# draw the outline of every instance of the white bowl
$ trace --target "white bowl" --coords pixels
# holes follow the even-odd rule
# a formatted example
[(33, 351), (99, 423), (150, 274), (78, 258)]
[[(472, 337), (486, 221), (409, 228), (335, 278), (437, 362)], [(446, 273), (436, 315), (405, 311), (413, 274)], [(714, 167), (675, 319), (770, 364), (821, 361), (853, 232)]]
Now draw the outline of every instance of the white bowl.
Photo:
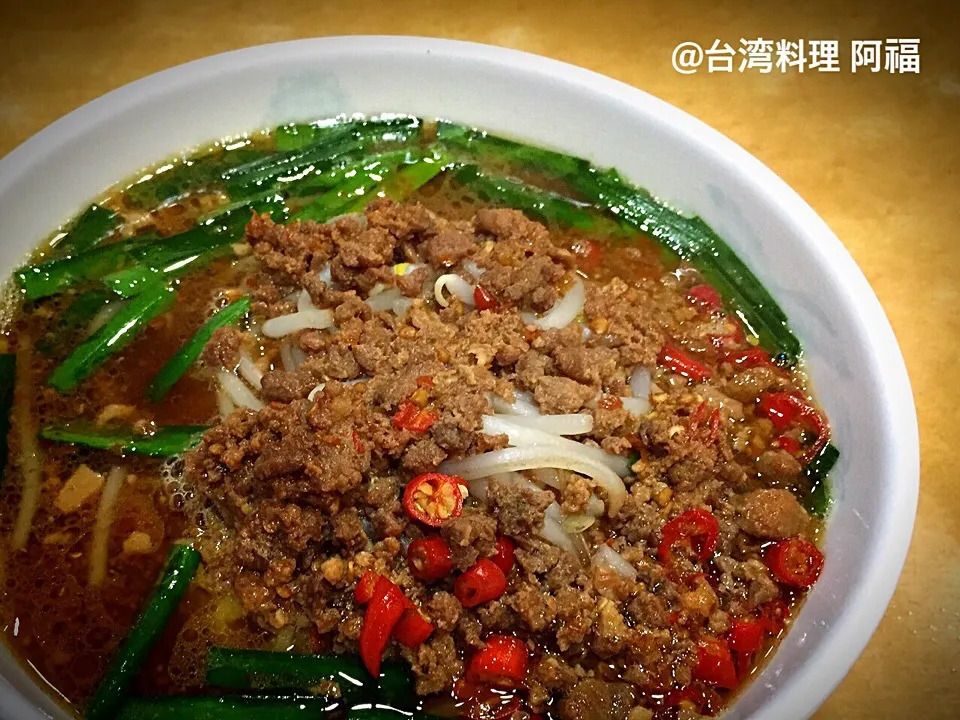
[[(0, 211), (4, 232), (0, 265), (7, 275), (41, 240), (108, 186), (178, 151), (216, 139), (282, 123), (352, 113), (404, 112), (451, 119), (589, 158), (600, 166), (615, 166), (631, 180), (686, 211), (702, 215), (752, 267), (784, 308), (804, 346), (808, 367), (842, 453), (834, 475), (836, 501), (827, 525), (824, 572), (775, 657), (724, 717), (788, 720), (809, 717), (841, 680), (868, 641), (891, 597), (910, 542), (918, 491), (919, 457), (915, 410), (904, 363), (889, 323), (868, 283), (840, 242), (811, 208), (776, 175), (737, 145), (687, 114), (632, 87), (570, 65), (506, 49), (444, 40), (391, 37), (344, 37), (275, 44), (223, 54), (164, 71), (107, 94), (55, 122), (0, 161)], [(0, 716), (22, 720), (67, 715), (3, 650), (0, 659)]]

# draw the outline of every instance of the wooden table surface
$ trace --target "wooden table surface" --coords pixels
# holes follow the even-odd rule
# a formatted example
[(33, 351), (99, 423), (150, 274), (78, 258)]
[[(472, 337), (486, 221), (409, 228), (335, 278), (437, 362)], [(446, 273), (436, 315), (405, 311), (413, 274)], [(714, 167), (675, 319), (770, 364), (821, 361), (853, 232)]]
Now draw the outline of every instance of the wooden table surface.
[[(960, 237), (960, 3), (831, 3), (659, 3), (595, 0), (580, 3), (495, 0), (465, 3), (435, 0), (267, 2), (183, 0), (85, 0), (15, 3), (10, 0), (0, 7), (0, 156), (68, 111), (112, 89), (175, 64), (235, 48), (301, 37), (349, 34), (414, 34), (466, 39), (530, 51), (584, 66), (644, 89), (697, 116), (752, 152), (796, 189), (832, 227), (864, 271), (887, 312), (905, 356), (919, 413), (922, 455), (922, 481), (919, 514), (908, 561), (892, 604), (865, 653), (816, 717), (820, 720), (891, 717), (960, 718), (960, 478), (952, 459), (960, 391)], [(671, 50), (681, 42), (695, 41), (707, 48), (716, 38), (737, 48), (741, 37), (840, 40), (841, 72), (680, 74), (671, 68)], [(851, 40), (920, 37), (921, 74), (851, 73)]]

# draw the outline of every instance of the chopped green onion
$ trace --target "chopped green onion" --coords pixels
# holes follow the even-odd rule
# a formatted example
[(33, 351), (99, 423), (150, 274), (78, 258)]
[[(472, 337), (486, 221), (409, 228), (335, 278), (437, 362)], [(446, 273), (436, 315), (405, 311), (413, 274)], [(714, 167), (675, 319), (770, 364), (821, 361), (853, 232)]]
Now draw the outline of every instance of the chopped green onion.
[(487, 175), (475, 165), (465, 165), (454, 171), (454, 177), (485, 202), (520, 210), (532, 218), (545, 222), (599, 233), (614, 234), (623, 234), (623, 229), (608, 219), (592, 212), (590, 208), (555, 193), (540, 189), (515, 180)]
[(812, 486), (806, 497), (804, 504), (810, 513), (821, 518), (825, 517), (830, 505), (830, 490), (828, 478), (829, 473), (839, 459), (839, 450), (829, 442), (821, 451), (807, 466), (804, 470), (804, 474)]
[(53, 245), (53, 253), (57, 256), (76, 256), (93, 249), (112, 236), (122, 224), (122, 218), (111, 210), (98, 205), (92, 205), (75, 221), (70, 229)]
[(107, 672), (86, 709), (84, 717), (88, 720), (110, 720), (114, 718), (128, 691), (130, 685), (177, 608), (191, 581), (200, 563), (200, 554), (189, 545), (175, 544), (169, 551), (165, 568), (157, 587), (146, 603), (135, 625), (115, 656)]
[(191, 193), (222, 190), (223, 186), (221, 175), (232, 167), (251, 162), (270, 154), (270, 151), (246, 145), (227, 150), (215, 150), (201, 156), (167, 165), (151, 174), (144, 180), (136, 183), (123, 192), (123, 199), (130, 206), (143, 209), (159, 207)]
[(414, 118), (394, 118), (385, 120), (356, 121), (343, 124), (317, 128), (318, 136), (313, 143), (294, 150), (278, 153), (229, 171), (223, 175), (230, 197), (240, 198), (272, 189), (280, 190), (303, 181), (313, 174), (321, 173), (331, 167), (339, 160), (352, 154), (366, 152), (387, 145), (405, 145), (419, 137), (419, 121)]
[(117, 720), (317, 720), (330, 716), (329, 712), (338, 706), (326, 697), (306, 694), (270, 695), (251, 695), (178, 695), (132, 699), (125, 703), (116, 716)]
[(401, 150), (373, 156), (364, 161), (360, 170), (344, 170), (340, 183), (293, 214), (292, 219), (296, 221), (306, 221), (325, 222), (334, 217), (363, 207), (370, 201), (387, 176), (395, 172), (401, 163), (411, 158), (411, 151)]
[(98, 280), (112, 273), (137, 264), (153, 268), (164, 268), (181, 259), (229, 244), (240, 238), (253, 212), (269, 212), (276, 218), (283, 218), (286, 209), (281, 199), (272, 194), (221, 210), (203, 221), (201, 225), (178, 235), (157, 239), (152, 236), (132, 238), (100, 247), (77, 257), (58, 259), (20, 269), (16, 276), (28, 299), (34, 300), (61, 292), (75, 284), (88, 280)]
[(339, 684), (341, 697), (348, 706), (373, 699), (377, 702), (403, 708), (410, 707), (415, 699), (413, 680), (408, 667), (398, 662), (385, 662), (375, 685), (357, 655), (318, 655), (211, 647), (207, 657), (207, 684), (237, 690), (291, 689), (310, 690), (326, 680)]
[(150, 321), (168, 309), (174, 303), (175, 291), (168, 285), (154, 285), (124, 306), (90, 337), (74, 350), (53, 372), (48, 379), (48, 384), (61, 392), (67, 392), (74, 389), (110, 357), (128, 345), (147, 325)]
[(228, 256), (232, 253), (232, 249), (228, 244), (203, 252), (191, 254), (181, 258), (171, 260), (164, 266), (157, 268), (141, 264), (119, 270), (104, 277), (101, 281), (118, 296), (128, 298), (140, 294), (144, 289), (157, 282), (168, 282), (194, 271), (204, 268), (217, 259)]
[(800, 344), (788, 327), (786, 316), (755, 275), (716, 233), (700, 217), (688, 217), (660, 203), (647, 192), (633, 187), (623, 181), (615, 170), (599, 170), (581, 158), (526, 145), (454, 124), (442, 122), (438, 124), (438, 142), (462, 159), (476, 158), (508, 165), (513, 168), (539, 171), (566, 183), (584, 199), (603, 208), (621, 222), (653, 237), (682, 258), (696, 265), (711, 284), (736, 305), (736, 312), (750, 333), (757, 337), (762, 345), (787, 365), (795, 364), (801, 352)]
[(449, 155), (444, 152), (432, 148), (429, 153), (415, 160), (406, 162), (400, 166), (397, 172), (388, 177), (383, 187), (385, 195), (393, 200), (400, 201), (404, 200), (452, 165), (452, 161)]
[(541, 171), (558, 178), (564, 178), (591, 171), (592, 166), (587, 160), (542, 148), (513, 141), (460, 125), (440, 120), (437, 125), (437, 141), (466, 162), (472, 158), (501, 163), (506, 161), (518, 169), (532, 169)]
[(52, 441), (73, 444), (98, 449), (157, 457), (169, 457), (180, 454), (198, 445), (208, 427), (204, 426), (164, 426), (149, 434), (140, 434), (128, 429), (104, 429), (79, 420), (64, 424), (44, 427), (39, 434), (41, 438)]
[(159, 402), (197, 359), (217, 329), (237, 322), (250, 311), (251, 302), (249, 297), (241, 297), (212, 315), (161, 369), (154, 378), (146, 392), (148, 399), (154, 403)]
[(78, 335), (86, 329), (90, 322), (104, 306), (116, 297), (113, 293), (105, 291), (87, 291), (77, 296), (55, 321), (53, 327), (36, 343), (36, 348), (45, 355), (50, 355), (69, 345)]
[(323, 128), (315, 124), (299, 124), (295, 123), (278, 127), (274, 133), (275, 146), (277, 151), (287, 151), (303, 149), (315, 142)]

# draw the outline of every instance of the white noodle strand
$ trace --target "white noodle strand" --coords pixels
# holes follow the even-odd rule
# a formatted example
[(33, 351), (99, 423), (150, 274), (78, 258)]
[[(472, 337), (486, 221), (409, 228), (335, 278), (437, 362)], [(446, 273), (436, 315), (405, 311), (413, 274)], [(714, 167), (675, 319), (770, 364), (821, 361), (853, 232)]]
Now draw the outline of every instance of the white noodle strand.
[(333, 325), (333, 311), (313, 309), (314, 310), (303, 310), (293, 313), (272, 318), (263, 323), (261, 330), (266, 337), (279, 338), (306, 329), (326, 329)]
[(576, 441), (530, 427), (524, 427), (513, 422), (511, 418), (496, 415), (492, 416), (483, 416), (483, 432), (488, 435), (506, 435), (511, 445), (518, 447), (535, 446), (551, 446), (564, 449), (571, 453), (579, 454), (593, 462), (604, 465), (622, 477), (629, 474), (630, 468), (627, 459), (607, 452), (598, 447), (588, 446)]
[(573, 285), (563, 297), (546, 313), (539, 317), (531, 313), (521, 313), (522, 317), (525, 323), (547, 329), (560, 329), (565, 327), (575, 320), (582, 312), (585, 302), (585, 286), (578, 277)]
[(216, 395), (218, 411), (222, 419), (225, 419), (236, 410), (236, 406), (225, 391), (221, 385), (217, 390)]
[(390, 288), (367, 298), (367, 303), (373, 312), (379, 312), (392, 310), (395, 302), (403, 297), (401, 291), (397, 288)]
[(477, 279), (484, 273), (483, 269), (478, 266), (471, 258), (463, 262), (463, 268), (472, 276)]
[(651, 390), (651, 375), (649, 370), (642, 366), (634, 371), (629, 380), (629, 383), (632, 395), (637, 398), (648, 398)]
[(475, 287), (466, 281), (458, 275), (450, 273), (442, 275), (434, 282), (434, 295), (438, 303), (443, 307), (449, 307), (449, 302), (443, 292), (445, 290), (459, 299), (466, 305), (475, 306), (474, 293)]
[(595, 567), (607, 567), (617, 572), (622, 576), (631, 580), (636, 580), (638, 574), (636, 569), (621, 555), (606, 544), (601, 544), (596, 551), (591, 559), (591, 564)]
[(19, 459), (21, 472), (23, 479), (20, 504), (11, 540), (11, 544), (14, 550), (23, 550), (26, 546), (41, 494), (43, 461), (39, 451), (32, 413), (32, 377), (33, 373), (32, 344), (27, 335), (20, 335), (21, 346), (16, 356), (16, 375), (21, 392), (14, 404), (14, 419), (20, 452)]
[(299, 294), (297, 298), (297, 306), (298, 312), (302, 312), (310, 310), (317, 310), (313, 303), (309, 293), (304, 288)]
[(624, 408), (630, 413), (634, 415), (645, 415), (649, 412), (651, 408), (649, 400), (645, 398), (632, 397), (628, 396), (619, 397), (622, 402)]
[(231, 373), (221, 370), (218, 374), (218, 378), (221, 386), (226, 394), (233, 403), (240, 407), (245, 407), (255, 411), (262, 409), (264, 406), (261, 400), (256, 397), (247, 385), (242, 382), (237, 376)]
[(543, 468), (558, 468), (572, 471), (591, 478), (606, 491), (608, 499), (608, 514), (615, 517), (626, 497), (626, 489), (622, 479), (606, 465), (599, 463), (580, 452), (572, 452), (564, 447), (546, 445), (540, 446), (516, 447), (493, 451), (461, 459), (444, 461), (439, 468), (441, 472), (460, 476), (468, 481), (498, 473)]
[(650, 406), (651, 378), (650, 371), (646, 368), (641, 366), (634, 371), (629, 380), (632, 397), (621, 397), (624, 407), (631, 413), (637, 415), (644, 415), (650, 412)]
[(251, 386), (257, 390), (261, 390), (263, 373), (248, 354), (242, 353), (238, 365), (238, 372)]
[(101, 496), (92, 537), (88, 580), (88, 584), (92, 586), (100, 586), (106, 577), (108, 565), (108, 555), (110, 531), (114, 519), (117, 500), (123, 483), (127, 476), (127, 470), (118, 466), (111, 469), (107, 477)]
[(541, 416), (507, 415), (504, 419), (517, 426), (539, 430), (547, 433), (564, 436), (584, 434), (593, 431), (594, 419), (591, 415), (584, 413), (576, 414), (542, 415)]
[(522, 391), (514, 391), (515, 403), (510, 403), (498, 395), (491, 393), (489, 399), (496, 413), (515, 416), (529, 416), (533, 417), (542, 415), (541, 414), (530, 394)]

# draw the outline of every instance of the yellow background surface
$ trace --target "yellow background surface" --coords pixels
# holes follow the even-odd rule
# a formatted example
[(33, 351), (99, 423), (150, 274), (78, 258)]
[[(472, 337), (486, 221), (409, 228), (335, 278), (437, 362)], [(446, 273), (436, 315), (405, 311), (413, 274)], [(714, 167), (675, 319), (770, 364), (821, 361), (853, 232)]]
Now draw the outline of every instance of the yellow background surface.
[[(598, 0), (574, 3), (483, 0), (474, 2), (326, 0), (299, 3), (240, 0), (216, 3), (203, 0), (32, 2), (0, 1), (0, 156), (60, 116), (113, 88), (173, 65), (226, 50), (287, 39), (338, 34), (419, 34), (472, 40), (535, 52), (593, 69), (643, 89), (697, 116), (751, 151), (795, 188), (833, 228), (865, 273), (884, 306), (904, 352), (918, 408), (922, 451), (921, 505), (909, 558), (893, 602), (868, 649), (816, 718), (960, 718), (960, 474), (957, 470), (960, 328), (960, 2), (836, 3), (621, 2)], [(671, 51), (679, 42), (695, 41), (707, 47), (717, 38), (736, 47), (741, 37), (775, 39), (840, 39), (842, 70), (835, 74), (788, 72), (678, 75), (670, 66)], [(921, 38), (920, 75), (850, 73), (851, 39)]]

